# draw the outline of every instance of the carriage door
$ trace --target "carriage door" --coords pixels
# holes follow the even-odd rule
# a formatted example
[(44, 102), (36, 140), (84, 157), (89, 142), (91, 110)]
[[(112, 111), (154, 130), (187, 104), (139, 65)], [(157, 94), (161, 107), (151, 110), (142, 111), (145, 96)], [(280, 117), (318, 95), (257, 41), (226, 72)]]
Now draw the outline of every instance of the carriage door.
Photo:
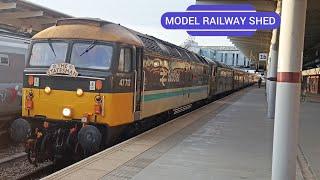
[(142, 96), (141, 95), (143, 87), (142, 73), (143, 61), (143, 53), (142, 48), (134, 48), (134, 50), (135, 54), (133, 63), (134, 71), (134, 83), (135, 81), (134, 88), (134, 120), (139, 120), (140, 118), (141, 106)]

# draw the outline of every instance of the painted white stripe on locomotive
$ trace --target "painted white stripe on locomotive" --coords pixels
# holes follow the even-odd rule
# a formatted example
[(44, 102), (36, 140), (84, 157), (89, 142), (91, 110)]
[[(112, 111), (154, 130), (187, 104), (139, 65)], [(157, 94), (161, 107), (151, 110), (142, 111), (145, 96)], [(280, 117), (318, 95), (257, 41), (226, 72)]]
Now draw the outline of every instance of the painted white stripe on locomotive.
[(209, 85), (205, 85), (201, 86), (195, 86), (191, 87), (175, 88), (166, 89), (158, 90), (152, 90), (143, 92), (146, 94), (144, 95), (149, 95), (161, 93), (166, 93), (175, 91), (184, 90), (189, 89), (187, 90), (194, 89), (203, 88), (207, 88), (207, 93), (209, 90)]

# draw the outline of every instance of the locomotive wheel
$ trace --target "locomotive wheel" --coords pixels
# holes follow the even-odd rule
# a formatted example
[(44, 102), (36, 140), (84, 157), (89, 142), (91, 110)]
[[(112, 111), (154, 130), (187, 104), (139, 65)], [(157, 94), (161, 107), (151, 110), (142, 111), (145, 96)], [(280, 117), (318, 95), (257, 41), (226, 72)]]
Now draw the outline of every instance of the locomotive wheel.
[(78, 134), (78, 141), (85, 152), (86, 155), (90, 155), (99, 151), (100, 149), (101, 142), (102, 136), (100, 132), (96, 127), (91, 125), (88, 125), (81, 128)]
[(10, 135), (10, 137), (13, 141), (18, 143), (23, 142), (25, 142), (27, 140), (31, 133), (31, 127), (28, 121), (24, 120), (26, 119), (19, 118), (14, 121), (13, 122), (10, 127), (9, 131)]

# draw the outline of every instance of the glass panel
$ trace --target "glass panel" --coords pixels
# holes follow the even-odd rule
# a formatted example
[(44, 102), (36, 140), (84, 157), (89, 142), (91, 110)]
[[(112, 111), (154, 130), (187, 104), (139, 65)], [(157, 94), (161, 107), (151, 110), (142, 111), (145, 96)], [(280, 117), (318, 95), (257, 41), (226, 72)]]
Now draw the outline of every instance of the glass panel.
[(124, 49), (121, 49), (120, 52), (119, 63), (118, 70), (122, 72), (124, 71)]
[(112, 46), (98, 44), (90, 43), (75, 43), (73, 46), (72, 51), (71, 58), (70, 62), (79, 68), (98, 69), (105, 70), (109, 69), (111, 65), (112, 55), (113, 50)]
[(9, 66), (9, 59), (8, 55), (2, 54), (0, 54), (0, 65)]
[(124, 67), (125, 72), (130, 72), (131, 70), (131, 49), (127, 48), (125, 50), (125, 69)]
[(31, 65), (29, 66), (49, 66), (52, 64), (65, 62), (68, 47), (68, 43), (58, 42), (52, 42), (50, 48), (50, 43), (45, 42), (45, 43), (40, 42), (42, 43), (35, 43), (32, 48), (32, 51), (29, 64)]
[(130, 48), (122, 48), (120, 51), (119, 63), (118, 70), (121, 72), (130, 72), (131, 70), (132, 56), (131, 58), (132, 54), (132, 53)]

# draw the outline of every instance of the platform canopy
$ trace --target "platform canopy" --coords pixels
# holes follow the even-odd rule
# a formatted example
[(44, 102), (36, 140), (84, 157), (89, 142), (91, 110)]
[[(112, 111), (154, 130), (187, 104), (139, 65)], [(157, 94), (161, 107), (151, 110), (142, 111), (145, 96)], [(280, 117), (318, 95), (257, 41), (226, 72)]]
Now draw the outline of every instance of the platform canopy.
[(57, 19), (72, 17), (68, 15), (63, 13), (61, 13), (56, 11), (24, 0), (0, 0), (0, 24), (17, 28), (20, 32), (27, 32), (33, 34), (42, 30), (55, 24)]
[[(320, 53), (318, 50), (320, 51), (320, 14), (320, 0), (308, 0), (308, 4), (306, 22), (305, 40), (304, 55), (304, 67), (309, 64), (313, 65), (315, 62), (316, 53)], [(228, 37), (233, 44), (249, 58), (257, 63), (258, 61), (258, 56), (260, 52), (269, 52), (272, 34), (272, 31), (258, 31), (251, 37)], [(196, 0), (196, 4), (250, 4), (256, 7), (256, 11), (276, 11), (277, 5), (278, 0)]]

